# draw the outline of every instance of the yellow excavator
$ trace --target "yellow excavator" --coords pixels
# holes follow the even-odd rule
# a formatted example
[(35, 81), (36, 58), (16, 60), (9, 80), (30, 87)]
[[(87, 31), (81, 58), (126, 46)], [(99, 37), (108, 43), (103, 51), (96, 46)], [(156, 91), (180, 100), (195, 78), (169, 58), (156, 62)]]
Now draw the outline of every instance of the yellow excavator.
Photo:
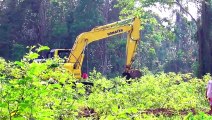
[(81, 79), (82, 75), (81, 70), (84, 57), (84, 51), (87, 45), (91, 43), (92, 42), (96, 41), (113, 36), (124, 33), (127, 33), (126, 55), (126, 62), (124, 71), (125, 72), (121, 75), (126, 76), (127, 79), (133, 78), (137, 78), (141, 76), (141, 72), (138, 70), (132, 70), (131, 66), (133, 62), (136, 51), (137, 46), (140, 39), (140, 19), (138, 18), (131, 18), (133, 19), (128, 19), (97, 27), (93, 28), (91, 31), (82, 33), (77, 37), (72, 49), (52, 49), (48, 55), (48, 59), (50, 57), (59, 57), (63, 58), (64, 57), (60, 55), (64, 55), (68, 53), (68, 58), (64, 64), (64, 66), (67, 70), (73, 74), (76, 79)]

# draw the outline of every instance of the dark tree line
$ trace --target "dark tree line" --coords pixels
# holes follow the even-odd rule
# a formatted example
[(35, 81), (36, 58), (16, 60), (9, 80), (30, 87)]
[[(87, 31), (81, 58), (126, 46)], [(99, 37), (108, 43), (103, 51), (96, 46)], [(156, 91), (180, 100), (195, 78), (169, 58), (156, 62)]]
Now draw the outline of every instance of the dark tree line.
[[(119, 16), (125, 17), (137, 15), (141, 18), (142, 22), (141, 41), (139, 45), (134, 66), (142, 70), (148, 69), (153, 72), (163, 71), (168, 72), (180, 72), (185, 73), (189, 72), (198, 73), (199, 77), (207, 73), (212, 73), (212, 60), (211, 19), (212, 8), (211, 5), (211, 0), (194, 1), (182, 0), (151, 0), (147, 1), (139, 0), (136, 2), (132, 0), (125, 0), (121, 1), (113, 0), (2, 0), (0, 3), (0, 56), (5, 58), (8, 60), (20, 60), (27, 51), (26, 47), (39, 44), (48, 46), (51, 48), (71, 48), (77, 36), (81, 33), (91, 30), (93, 27), (105, 24), (119, 20)], [(121, 73), (124, 67), (125, 59), (125, 55), (126, 35), (124, 34), (90, 44), (86, 49), (86, 55), (83, 67), (83, 70), (87, 72), (93, 70), (94, 67), (105, 75), (114, 76)], [(174, 19), (175, 23), (171, 24), (169, 20), (161, 17), (150, 10), (145, 12), (144, 7), (154, 6), (155, 3), (159, 3), (162, 9), (166, 4), (171, 8), (172, 14), (176, 16)], [(200, 21), (196, 20), (187, 10), (188, 4), (184, 4), (186, 1), (195, 3), (197, 6), (201, 6), (199, 11)], [(191, 16), (192, 21), (188, 21), (184, 15)], [(169, 25), (164, 25), (165, 22)], [(197, 37), (197, 42), (195, 41)]]

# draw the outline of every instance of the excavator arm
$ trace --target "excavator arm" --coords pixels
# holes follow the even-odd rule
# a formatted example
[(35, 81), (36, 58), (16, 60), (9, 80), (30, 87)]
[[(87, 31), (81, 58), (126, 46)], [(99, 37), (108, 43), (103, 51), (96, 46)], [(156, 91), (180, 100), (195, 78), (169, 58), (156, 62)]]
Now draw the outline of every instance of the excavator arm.
[(132, 18), (134, 19), (130, 19), (112, 23), (107, 25), (97, 27), (92, 29), (91, 31), (80, 34), (77, 38), (71, 51), (67, 61), (64, 65), (64, 67), (68, 69), (69, 71), (73, 73), (76, 78), (81, 78), (81, 69), (84, 57), (84, 50), (87, 45), (95, 41), (102, 40), (100, 39), (106, 38), (120, 34), (125, 33), (127, 33), (127, 37), (126, 54), (126, 65), (124, 73), (124, 75), (128, 76), (131, 72), (131, 67), (139, 40), (140, 40), (140, 20), (137, 18)]

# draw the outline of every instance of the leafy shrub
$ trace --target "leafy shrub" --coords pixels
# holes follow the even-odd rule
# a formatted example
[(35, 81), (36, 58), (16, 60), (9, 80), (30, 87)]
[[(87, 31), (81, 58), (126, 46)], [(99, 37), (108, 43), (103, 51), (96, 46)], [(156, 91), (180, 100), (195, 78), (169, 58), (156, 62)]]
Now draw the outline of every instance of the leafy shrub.
[[(190, 74), (160, 73), (154, 75), (152, 74), (147, 74), (139, 79), (132, 80), (132, 82), (127, 82), (125, 78), (118, 77), (108, 80), (95, 70), (91, 74), (89, 80), (93, 82), (94, 86), (88, 89), (88, 87), (79, 82), (59, 64), (57, 68), (51, 66), (59, 60), (48, 60), (44, 63), (31, 62), (39, 55), (30, 51), (21, 61), (11, 62), (7, 62), (1, 58), (0, 61), (0, 119), (5, 120), (9, 119), (18, 120), (33, 119), (37, 120), (74, 119), (110, 119), (108, 120), (117, 119), (193, 119), (193, 118), (197, 119), (203, 117), (209, 119), (210, 117), (205, 114), (201, 113), (201, 111), (205, 111), (209, 109), (207, 101), (205, 98), (205, 86), (207, 82), (212, 77), (209, 75), (205, 75), (203, 79), (199, 79), (195, 78)], [(38, 51), (46, 48), (41, 48), (36, 50)], [(188, 112), (192, 112), (197, 115), (194, 115)]]
[(206, 81), (210, 79), (209, 75), (202, 80), (196, 78), (192, 78), (191, 74), (181, 74), (169, 73), (167, 74), (163, 73), (158, 74), (154, 75), (151, 74), (143, 76), (141, 79), (134, 80), (131, 84), (127, 84), (125, 79), (118, 77), (109, 81), (104, 78), (98, 79), (94, 81), (93, 93), (88, 97), (87, 103), (91, 107), (96, 109), (100, 113), (103, 118), (106, 118), (111, 115), (117, 119), (133, 118), (139, 116), (147, 110), (152, 109), (163, 108), (169, 110), (171, 109), (175, 115), (181, 114), (183, 110), (184, 111), (189, 111), (193, 109), (197, 112), (206, 109), (207, 103), (205, 97), (205, 87)]

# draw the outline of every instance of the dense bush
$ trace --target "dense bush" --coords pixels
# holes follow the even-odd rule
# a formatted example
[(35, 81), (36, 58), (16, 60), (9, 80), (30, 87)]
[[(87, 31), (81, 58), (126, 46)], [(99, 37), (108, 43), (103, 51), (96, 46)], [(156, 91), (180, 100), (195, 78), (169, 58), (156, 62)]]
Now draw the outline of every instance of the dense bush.
[(180, 119), (184, 118), (189, 119), (196, 119), (200, 118), (210, 119), (210, 117), (203, 113), (209, 109), (207, 101), (205, 98), (205, 87), (208, 80), (212, 78), (208, 75), (201, 79), (194, 78), (191, 74), (159, 73), (154, 75), (150, 74), (146, 75), (139, 79), (133, 80), (130, 82), (124, 78), (118, 77), (108, 80), (99, 73), (95, 71), (92, 72), (89, 80), (94, 83), (94, 87), (86, 86), (76, 80), (58, 63), (56, 68), (54, 65), (58, 60), (48, 60), (44, 63), (40, 63), (32, 62), (33, 59), (37, 57), (37, 54), (31, 52), (26, 55), (22, 61), (12, 62), (6, 62), (4, 59), (0, 59), (0, 119), (5, 120), (9, 119), (16, 120), (23, 120), (27, 119), (34, 120), (53, 120), (57, 119), (61, 120), (66, 119), (103, 119), (101, 120), (110, 119), (108, 120), (117, 119)]

